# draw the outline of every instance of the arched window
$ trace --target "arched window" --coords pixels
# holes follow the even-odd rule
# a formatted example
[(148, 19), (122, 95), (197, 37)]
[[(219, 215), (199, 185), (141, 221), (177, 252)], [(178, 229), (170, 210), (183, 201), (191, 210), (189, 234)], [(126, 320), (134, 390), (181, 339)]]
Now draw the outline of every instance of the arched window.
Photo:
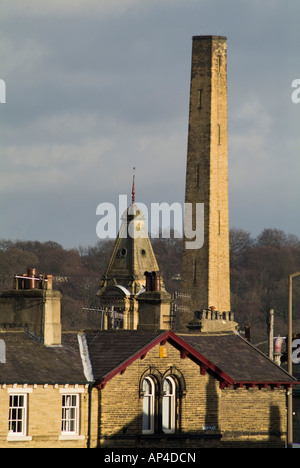
[(179, 370), (172, 366), (162, 375), (156, 368), (151, 367), (146, 370), (141, 377), (139, 385), (139, 394), (142, 401), (142, 433), (146, 435), (149, 434), (160, 434), (158, 433), (171, 434), (181, 431), (182, 409), (182, 399), (186, 393), (186, 387), (184, 378), (182, 374)]
[(143, 410), (142, 429), (143, 434), (149, 434), (154, 433), (154, 428), (155, 406), (155, 383), (152, 377), (149, 376), (144, 378), (142, 387), (143, 393)]
[(169, 376), (164, 380), (163, 386), (163, 390), (162, 411), (162, 429), (164, 433), (171, 433), (175, 432), (176, 426), (176, 384), (173, 377)]

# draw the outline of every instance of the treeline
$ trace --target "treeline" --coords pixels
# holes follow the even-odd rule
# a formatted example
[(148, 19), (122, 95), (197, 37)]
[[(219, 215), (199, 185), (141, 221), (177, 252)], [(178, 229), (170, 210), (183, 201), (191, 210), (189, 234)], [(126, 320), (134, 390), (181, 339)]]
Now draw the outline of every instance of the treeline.
[[(94, 246), (82, 247), (75, 249), (66, 249), (58, 243), (51, 241), (44, 242), (34, 241), (22, 241), (0, 240), (0, 291), (12, 289), (14, 276), (26, 273), (29, 267), (35, 267), (38, 274), (49, 274), (53, 275), (54, 288), (59, 290), (62, 294), (62, 323), (65, 330), (79, 329), (99, 326), (99, 314), (95, 309), (99, 308), (99, 300), (96, 293), (100, 288), (101, 279), (108, 264), (115, 240), (99, 240)], [(173, 277), (180, 272), (181, 256), (181, 239), (159, 239), (152, 240), (156, 255), (163, 274), (167, 290), (172, 291), (178, 290), (179, 286), (178, 278), (174, 282)]]
[[(231, 307), (241, 328), (250, 326), (253, 343), (266, 339), (269, 310), (273, 307), (275, 314), (275, 333), (284, 336), (286, 332), (288, 301), (288, 275), (300, 270), (300, 238), (277, 229), (266, 229), (254, 239), (249, 232), (239, 229), (230, 229), (231, 299)], [(96, 326), (100, 316), (92, 310), (99, 307), (99, 301), (96, 294), (99, 288), (101, 279), (109, 260), (114, 244), (114, 240), (100, 240), (93, 246), (66, 249), (56, 242), (20, 241), (0, 240), (0, 290), (11, 289), (14, 275), (26, 273), (28, 267), (36, 267), (38, 274), (52, 274), (54, 278), (54, 287), (62, 292), (62, 320), (64, 329), (79, 329), (90, 326)], [(180, 286), (179, 276), (181, 268), (182, 240), (173, 237), (152, 239), (153, 248), (168, 291), (173, 292), (179, 290)], [(296, 327), (298, 318), (300, 324), (300, 279), (294, 278), (293, 313)]]
[(99, 287), (101, 278), (110, 256), (114, 241), (108, 240), (99, 242), (93, 247), (73, 249), (66, 249), (56, 242), (20, 241), (1, 240), (0, 245), (0, 291), (12, 288), (14, 275), (21, 275), (27, 272), (27, 267), (35, 267), (38, 274), (49, 274), (53, 275), (54, 288), (59, 290), (62, 294), (62, 321), (64, 329), (79, 329), (83, 327), (97, 325), (98, 316), (85, 310), (99, 307), (96, 294)]
[[(264, 339), (267, 333), (270, 309), (274, 309), (275, 320), (274, 327), (274, 335), (286, 336), (287, 330), (288, 296), (288, 275), (300, 271), (300, 239), (294, 235), (287, 234), (277, 229), (265, 229), (255, 238), (251, 237), (250, 233), (239, 229), (230, 229), (231, 297), (231, 305), (236, 314), (237, 320), (242, 327), (250, 325), (251, 335), (254, 343)], [(299, 334), (300, 314), (300, 277), (298, 283), (296, 277), (293, 288), (293, 318), (294, 322), (293, 331)]]

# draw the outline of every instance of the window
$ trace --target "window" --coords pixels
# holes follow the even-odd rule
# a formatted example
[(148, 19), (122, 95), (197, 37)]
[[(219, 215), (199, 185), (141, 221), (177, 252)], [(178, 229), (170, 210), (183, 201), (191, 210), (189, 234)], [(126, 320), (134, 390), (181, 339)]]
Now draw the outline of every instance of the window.
[(222, 145), (221, 144), (221, 126), (219, 123), (217, 126), (217, 130), (218, 146)]
[(171, 433), (175, 432), (176, 408), (176, 387), (174, 379), (170, 376), (164, 380), (163, 389), (164, 395), (163, 393), (162, 410), (162, 429), (164, 433)]
[(154, 418), (155, 396), (155, 385), (152, 377), (146, 377), (143, 382), (143, 409), (142, 432), (145, 434), (149, 434), (154, 432)]
[(202, 109), (202, 103), (203, 89), (198, 89), (198, 109)]
[(199, 164), (197, 164), (196, 169), (196, 187), (199, 187), (200, 185), (200, 168)]
[(126, 248), (122, 248), (119, 253), (121, 258), (126, 257), (127, 253), (127, 249)]
[(26, 417), (27, 395), (25, 394), (10, 394), (9, 411), (9, 435), (13, 435), (12, 434), (24, 436), (26, 435)]
[(144, 373), (140, 381), (140, 394), (142, 398), (143, 415), (142, 416), (142, 434), (171, 434), (181, 430), (181, 400), (186, 394), (184, 378), (180, 371), (174, 367), (170, 367), (163, 376), (157, 369), (152, 367)]
[(61, 431), (61, 435), (59, 436), (59, 440), (81, 440), (85, 438), (85, 436), (80, 434), (80, 394), (85, 392), (83, 388), (61, 388), (60, 392), (62, 395), (62, 412)]
[(222, 59), (221, 55), (218, 55), (217, 58), (217, 68), (219, 75), (221, 72)]
[(62, 397), (62, 435), (78, 435), (79, 423), (79, 394), (63, 394)]
[(18, 389), (13, 387), (8, 389), (9, 397), (9, 406), (8, 429), (8, 433), (7, 440), (11, 441), (22, 440), (31, 440), (32, 438), (26, 435), (28, 431), (27, 426), (28, 398), (28, 394), (32, 392), (32, 388), (22, 389)]

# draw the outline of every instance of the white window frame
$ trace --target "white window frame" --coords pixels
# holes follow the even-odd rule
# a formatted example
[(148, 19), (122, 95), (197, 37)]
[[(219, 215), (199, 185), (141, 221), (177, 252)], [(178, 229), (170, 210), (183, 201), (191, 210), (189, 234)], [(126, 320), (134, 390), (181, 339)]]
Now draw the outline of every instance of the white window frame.
[[(164, 392), (162, 400), (162, 429), (164, 433), (174, 433), (176, 429), (176, 382), (172, 376), (168, 376), (164, 381), (163, 386), (163, 390)], [(171, 390), (167, 392), (165, 389), (165, 383), (168, 382), (168, 386)]]
[[(144, 434), (154, 434), (155, 410), (155, 383), (152, 377), (148, 376), (144, 378), (143, 383), (143, 420), (142, 425), (143, 423), (142, 432)], [(144, 384), (145, 380), (150, 386), (150, 392), (144, 392)], [(149, 424), (145, 429), (144, 418), (145, 417), (149, 420)]]
[[(28, 415), (28, 394), (33, 392), (31, 387), (26, 389), (22, 388), (13, 388), (15, 387), (7, 389), (9, 396), (9, 405), (8, 432), (7, 441), (17, 441), (32, 440), (32, 437), (28, 435), (27, 419)], [(15, 431), (11, 428), (14, 421), (18, 421), (21, 422), (21, 431)], [(18, 398), (23, 397), (23, 404), (21, 407), (19, 404), (15, 406), (11, 404), (11, 403), (14, 398)], [(15, 409), (15, 413), (20, 413), (13, 419), (13, 412)]]
[(79, 429), (79, 395), (71, 393), (66, 393), (62, 395), (62, 430), (61, 428), (62, 435), (78, 435)]
[[(63, 388), (65, 389), (60, 389), (60, 391), (62, 398), (61, 402), (62, 406), (61, 427), (61, 434), (58, 440), (76, 440), (83, 439), (86, 437), (80, 435), (80, 395), (85, 390), (76, 388), (77, 389)], [(74, 420), (74, 430), (64, 430), (64, 421), (69, 421), (70, 424), (71, 419)], [(75, 405), (67, 406), (66, 404), (64, 407), (64, 401), (68, 397), (72, 400), (74, 396), (76, 401)], [(71, 412), (72, 408), (75, 412), (74, 418), (66, 415)]]

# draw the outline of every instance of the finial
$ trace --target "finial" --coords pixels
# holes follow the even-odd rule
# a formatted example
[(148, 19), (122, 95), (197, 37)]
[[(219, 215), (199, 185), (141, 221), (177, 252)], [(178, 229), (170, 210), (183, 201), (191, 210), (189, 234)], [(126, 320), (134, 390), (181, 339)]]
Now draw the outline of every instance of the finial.
[(132, 204), (134, 204), (135, 200), (135, 167), (133, 167), (133, 177), (132, 192)]

